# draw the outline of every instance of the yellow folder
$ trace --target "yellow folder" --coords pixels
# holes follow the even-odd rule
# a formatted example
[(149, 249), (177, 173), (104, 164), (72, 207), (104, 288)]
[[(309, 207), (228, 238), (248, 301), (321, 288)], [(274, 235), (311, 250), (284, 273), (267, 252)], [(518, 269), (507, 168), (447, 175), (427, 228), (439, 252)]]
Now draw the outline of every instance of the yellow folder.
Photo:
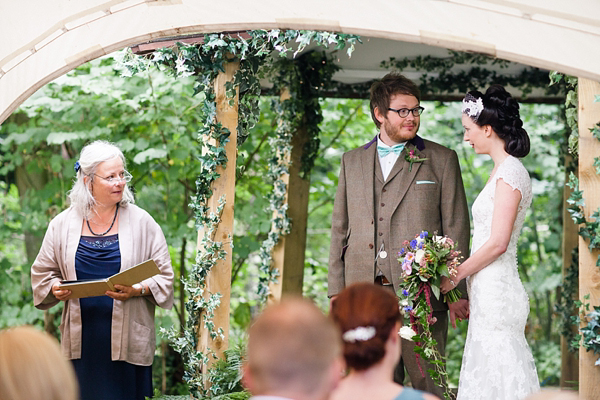
[(115, 284), (127, 286), (131, 286), (157, 274), (161, 272), (153, 259), (150, 259), (104, 279), (94, 280), (87, 280), (65, 281), (61, 282), (59, 288), (65, 290), (70, 290), (71, 292), (69, 299), (104, 295), (106, 291), (115, 291)]

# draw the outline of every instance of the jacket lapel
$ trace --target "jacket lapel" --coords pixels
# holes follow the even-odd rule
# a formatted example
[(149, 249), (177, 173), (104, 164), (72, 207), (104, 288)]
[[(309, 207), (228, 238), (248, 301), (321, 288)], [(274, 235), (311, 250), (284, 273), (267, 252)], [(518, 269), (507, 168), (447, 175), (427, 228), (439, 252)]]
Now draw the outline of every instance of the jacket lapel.
[(366, 203), (366, 209), (372, 220), (374, 217), (373, 192), (375, 175), (375, 161), (377, 149), (376, 143), (377, 141), (377, 135), (371, 142), (362, 147), (365, 150), (360, 153), (360, 158), (363, 182), (364, 182), (363, 188), (363, 192)]
[(396, 185), (398, 190), (393, 207), (393, 213), (395, 211), (403, 199), (415, 178), (418, 171), (422, 163), (413, 163), (412, 168), (410, 168), (410, 163), (405, 159), (405, 155), (412, 149), (416, 147), (411, 141), (405, 147), (388, 178), (390, 179), (393, 172), (397, 170), (395, 179), (397, 180)]

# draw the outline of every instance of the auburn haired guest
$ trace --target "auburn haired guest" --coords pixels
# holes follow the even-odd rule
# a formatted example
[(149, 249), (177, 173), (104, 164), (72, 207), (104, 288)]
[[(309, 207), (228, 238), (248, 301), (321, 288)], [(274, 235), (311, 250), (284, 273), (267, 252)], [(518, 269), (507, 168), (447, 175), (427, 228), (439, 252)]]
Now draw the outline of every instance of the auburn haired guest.
[(332, 395), (331, 400), (373, 399), (390, 400), (435, 400), (439, 397), (409, 388), (405, 388), (393, 381), (393, 374), (401, 353), (400, 341), (401, 317), (398, 301), (392, 291), (371, 283), (358, 283), (345, 288), (332, 303), (331, 316), (340, 329), (343, 342), (343, 353), (349, 372)]

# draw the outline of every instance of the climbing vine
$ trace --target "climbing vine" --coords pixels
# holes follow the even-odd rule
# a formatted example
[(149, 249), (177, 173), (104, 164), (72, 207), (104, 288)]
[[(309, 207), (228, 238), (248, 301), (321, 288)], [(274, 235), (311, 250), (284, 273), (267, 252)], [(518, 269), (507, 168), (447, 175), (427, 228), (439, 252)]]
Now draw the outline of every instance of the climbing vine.
[[(380, 67), (385, 68), (391, 68), (401, 71), (408, 69), (427, 72), (421, 75), (419, 86), (422, 94), (428, 94), (451, 93), (455, 92), (463, 94), (470, 90), (486, 87), (492, 84), (499, 84), (506, 86), (518, 87), (525, 97), (537, 88), (542, 89), (548, 94), (560, 94), (563, 89), (560, 85), (548, 86), (548, 72), (532, 66), (525, 68), (515, 75), (500, 74), (486, 67), (490, 65), (496, 65), (503, 69), (509, 68), (513, 63), (509, 61), (481, 54), (448, 50), (449, 57), (418, 56), (414, 58), (397, 59), (393, 57), (386, 61), (381, 62)], [(459, 71), (454, 70), (455, 65), (461, 67)]]
[[(216, 120), (216, 102), (213, 84), (218, 74), (225, 70), (226, 63), (236, 61), (240, 64), (232, 82), (225, 83), (226, 96), (233, 105), (235, 93), (239, 92), (239, 116), (237, 132), (237, 142), (240, 146), (259, 117), (258, 98), (261, 89), (259, 77), (286, 63), (282, 61), (295, 46), (294, 57), (312, 43), (325, 47), (334, 46), (336, 50), (346, 49), (349, 56), (359, 40), (358, 36), (325, 32), (286, 30), (257, 30), (239, 34), (205, 34), (202, 43), (189, 45), (178, 42), (175, 47), (159, 49), (147, 57), (136, 57), (131, 54), (124, 58), (123, 64), (130, 74), (138, 73), (152, 65), (169, 72), (175, 77), (195, 76), (194, 94), (204, 94), (201, 112), (203, 125), (198, 134), (198, 142), (202, 149), (200, 160), (202, 170), (196, 181), (196, 195), (192, 197), (190, 207), (195, 211), (196, 227), (204, 232), (194, 266), (183, 283), (188, 294), (186, 309), (189, 315), (183, 335), (179, 335), (174, 329), (162, 330), (185, 360), (185, 378), (194, 397), (209, 397), (221, 391), (220, 382), (214, 373), (203, 374), (203, 370), (216, 355), (209, 350), (206, 354), (198, 350), (198, 339), (197, 334), (202, 326), (207, 329), (211, 339), (224, 336), (222, 327), (216, 327), (213, 321), (214, 312), (220, 303), (220, 293), (206, 293), (206, 277), (218, 260), (226, 258), (223, 242), (214, 241), (214, 235), (227, 198), (219, 198), (219, 205), (215, 211), (211, 211), (208, 202), (213, 193), (212, 184), (219, 177), (217, 167), (225, 168), (227, 163), (225, 148), (231, 133)], [(277, 106), (280, 111), (277, 134), (272, 143), (276, 151), (271, 163), (270, 174), (274, 187), (270, 203), (273, 219), (271, 231), (261, 251), (261, 264), (268, 276), (259, 287), (263, 300), (266, 296), (264, 285), (278, 276), (271, 267), (271, 249), (281, 236), (289, 231), (290, 222), (286, 215), (285, 186), (280, 179), (281, 174), (286, 172), (291, 134), (298, 125), (298, 118), (312, 118), (306, 113), (296, 113), (303, 96), (293, 85), (294, 79), (289, 77), (288, 85), (294, 101), (285, 101)], [(310, 171), (312, 161), (308, 158), (305, 171)], [(210, 389), (206, 388), (204, 382), (206, 377), (210, 383)], [(318, 122), (310, 127), (318, 133)], [(314, 149), (306, 154), (317, 154)]]
[[(319, 52), (313, 51), (292, 60), (280, 59), (275, 63), (272, 94), (273, 94), (272, 107), (277, 116), (276, 134), (268, 140), (274, 156), (269, 159), (268, 180), (275, 188), (269, 196), (269, 212), (273, 214), (271, 229), (259, 252), (260, 261), (259, 268), (260, 273), (258, 290), (259, 302), (263, 305), (269, 294), (269, 283), (278, 281), (279, 271), (272, 266), (271, 254), (280, 237), (289, 233), (292, 221), (286, 215), (287, 207), (286, 198), (287, 186), (282, 177), (289, 172), (289, 163), (291, 159), (292, 139), (294, 132), (301, 127), (306, 130), (307, 140), (303, 148), (300, 168), (303, 179), (307, 179), (312, 168), (319, 146), (319, 127), (322, 117), (319, 99), (321, 92), (331, 87), (333, 74), (338, 69), (332, 60), (332, 56)], [(285, 92), (289, 97), (282, 101), (277, 94)]]
[[(563, 316), (563, 320), (561, 332), (569, 342), (569, 349), (574, 352), (581, 345), (588, 351), (592, 351), (596, 354), (600, 354), (600, 307), (595, 307), (590, 311), (589, 303), (578, 301), (574, 301), (570, 304), (575, 295), (577, 287), (572, 281), (575, 274), (575, 269), (579, 266), (573, 263), (564, 279), (562, 304), (558, 304), (556, 308)], [(569, 180), (567, 184), (573, 191), (567, 200), (569, 212), (574, 223), (579, 226), (578, 234), (587, 241), (590, 252), (600, 249), (600, 208), (592, 213), (588, 220), (585, 215), (583, 208), (585, 204), (583, 193), (579, 188), (579, 181), (572, 169), (569, 174)], [(560, 74), (553, 71), (550, 75), (552, 84), (564, 81), (569, 89), (565, 100), (567, 123), (573, 132), (569, 140), (569, 151), (576, 158), (578, 157), (577, 96), (577, 78)], [(585, 324), (580, 330), (580, 334), (575, 335), (571, 331), (570, 324), (580, 325), (585, 320)], [(597, 123), (591, 130), (593, 137), (600, 140), (600, 123)], [(600, 175), (600, 157), (595, 157), (594, 162), (596, 173)], [(572, 309), (573, 305), (579, 308), (579, 313), (567, 319), (567, 315)], [(600, 256), (595, 265), (600, 268)], [(600, 358), (596, 361), (596, 365), (600, 365)], [(600, 101), (600, 96), (596, 96), (596, 101)], [(589, 295), (585, 295), (584, 299), (589, 299)]]

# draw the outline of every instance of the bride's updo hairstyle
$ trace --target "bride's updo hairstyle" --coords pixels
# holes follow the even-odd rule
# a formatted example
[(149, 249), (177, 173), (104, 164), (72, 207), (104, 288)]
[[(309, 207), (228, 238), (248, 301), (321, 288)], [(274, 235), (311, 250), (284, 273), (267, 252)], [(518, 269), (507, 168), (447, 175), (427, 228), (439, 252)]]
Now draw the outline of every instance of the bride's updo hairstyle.
[[(477, 125), (481, 127), (486, 125), (490, 125), (494, 131), (505, 143), (505, 151), (512, 156), (520, 158), (526, 156), (530, 150), (530, 141), (527, 133), (523, 127), (523, 122), (520, 117), (519, 110), (519, 104), (504, 87), (498, 84), (494, 84), (488, 88), (485, 95), (478, 91), (470, 91), (463, 102), (463, 112), (470, 116)], [(470, 112), (465, 112), (465, 103), (470, 99), (476, 100), (482, 99), (483, 108), (477, 116), (474, 109)]]
[(333, 302), (331, 310), (331, 316), (340, 329), (343, 342), (343, 353), (347, 366), (355, 370), (366, 370), (383, 359), (386, 350), (385, 346), (390, 334), (395, 325), (400, 319), (399, 305), (396, 296), (382, 287), (368, 283), (359, 283), (350, 286), (343, 290)]

